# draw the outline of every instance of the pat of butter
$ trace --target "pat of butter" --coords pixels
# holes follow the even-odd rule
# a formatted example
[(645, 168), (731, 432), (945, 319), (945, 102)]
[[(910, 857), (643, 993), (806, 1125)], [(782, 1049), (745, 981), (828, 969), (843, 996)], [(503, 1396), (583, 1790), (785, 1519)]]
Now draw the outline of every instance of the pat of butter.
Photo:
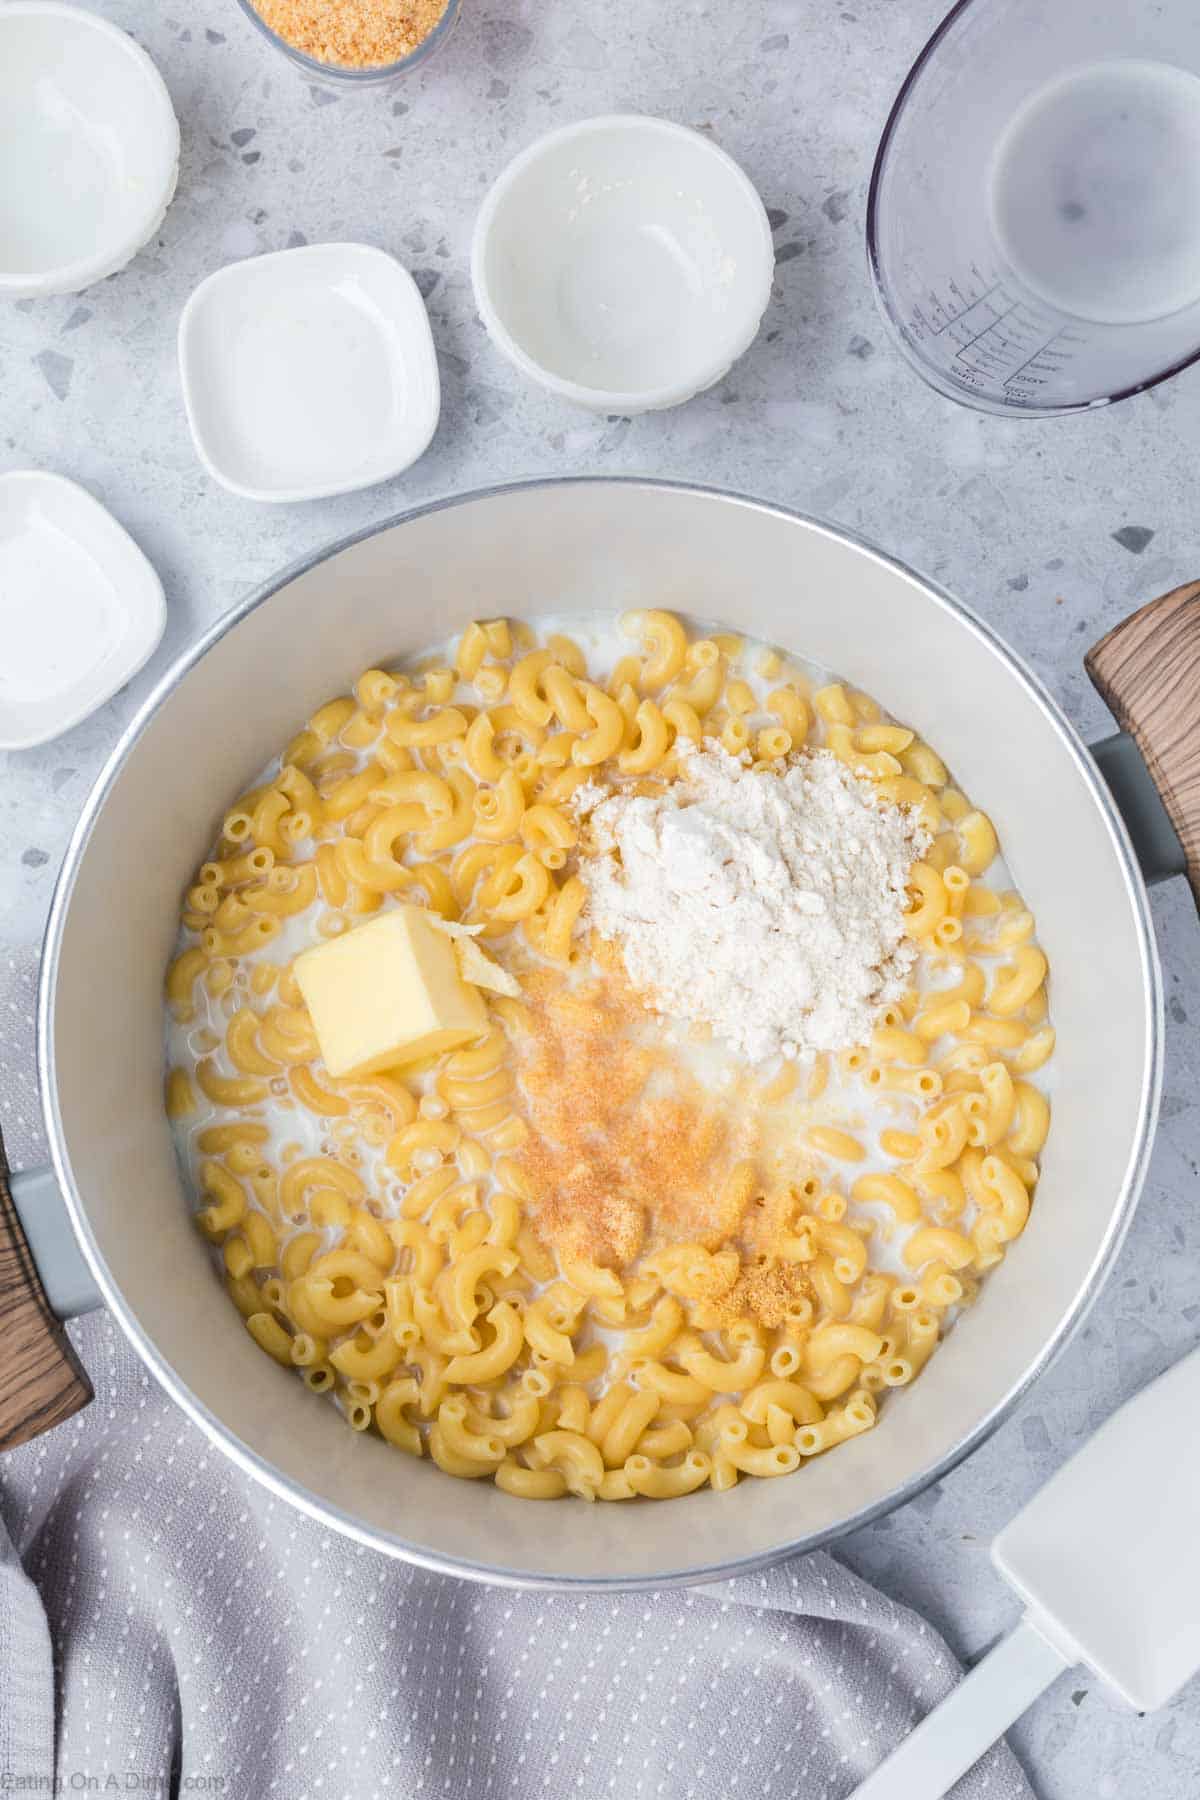
[(395, 1067), (459, 1046), (487, 1030), (486, 1006), (477, 990), (461, 978), (452, 940), (435, 928), (426, 909), (402, 904), (347, 933), (299, 955), (293, 969), (307, 1007), (326, 1067), (334, 1078)]
[(460, 972), (465, 980), (479, 988), (509, 997), (517, 997), (522, 992), (516, 978), (485, 954), (474, 940), (483, 926), (467, 926), (433, 915), (433, 922), (436, 928), (453, 940)]
[(482, 989), (509, 997), (517, 997), (521, 992), (519, 984), (515, 978), (481, 950), (473, 938), (467, 937), (458, 940), (455, 945), (460, 970), (465, 980)]

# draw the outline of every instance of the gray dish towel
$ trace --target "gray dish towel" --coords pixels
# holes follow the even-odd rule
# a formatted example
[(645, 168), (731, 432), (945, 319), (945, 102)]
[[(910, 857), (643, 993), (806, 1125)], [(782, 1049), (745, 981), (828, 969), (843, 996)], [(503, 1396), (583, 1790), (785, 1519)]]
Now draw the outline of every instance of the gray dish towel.
[[(328, 1532), (274, 1498), (224, 1459), (156, 1387), (106, 1312), (71, 1327), (96, 1397), (79, 1417), (0, 1461), (0, 1793), (207, 1794), (226, 1800), (572, 1800), (839, 1800), (958, 1678), (959, 1666), (929, 1626), (820, 1552), (750, 1577), (699, 1589), (607, 1598), (494, 1591), (398, 1564)], [(32, 956), (0, 956), (0, 1117), (16, 1167), (43, 1153), (32, 1071)], [(957, 1786), (955, 1800), (1032, 1800), (1011, 1752), (999, 1745)]]

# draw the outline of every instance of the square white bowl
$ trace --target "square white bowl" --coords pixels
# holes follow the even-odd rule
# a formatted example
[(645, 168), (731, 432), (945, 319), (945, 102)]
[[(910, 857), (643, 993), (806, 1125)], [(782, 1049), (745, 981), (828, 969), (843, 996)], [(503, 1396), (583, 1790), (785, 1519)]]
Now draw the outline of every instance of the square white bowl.
[(179, 327), (179, 360), (187, 416), (199, 458), (214, 479), (242, 498), (273, 503), (313, 500), (376, 485), (408, 469), (427, 448), (439, 420), (440, 388), (436, 356), (426, 308), (412, 276), (391, 256), (377, 248), (353, 243), (304, 246), (234, 263), (211, 274), (196, 288), (184, 308)]
[(31, 470), (0, 474), (0, 750), (27, 749), (60, 735), (103, 704), (143, 666), (162, 638), (166, 615), (162, 582), (135, 542), (98, 501), (74, 482), (57, 475)]

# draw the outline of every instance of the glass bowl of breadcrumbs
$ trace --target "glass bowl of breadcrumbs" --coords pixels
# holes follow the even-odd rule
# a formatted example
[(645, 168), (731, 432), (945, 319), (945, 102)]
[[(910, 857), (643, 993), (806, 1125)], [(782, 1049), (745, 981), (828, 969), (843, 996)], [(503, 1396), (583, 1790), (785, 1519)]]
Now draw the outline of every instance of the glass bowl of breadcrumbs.
[(352, 85), (368, 85), (389, 81), (420, 66), (448, 39), (459, 14), (461, 0), (238, 0), (238, 5), (259, 30), (301, 69), (319, 79)]

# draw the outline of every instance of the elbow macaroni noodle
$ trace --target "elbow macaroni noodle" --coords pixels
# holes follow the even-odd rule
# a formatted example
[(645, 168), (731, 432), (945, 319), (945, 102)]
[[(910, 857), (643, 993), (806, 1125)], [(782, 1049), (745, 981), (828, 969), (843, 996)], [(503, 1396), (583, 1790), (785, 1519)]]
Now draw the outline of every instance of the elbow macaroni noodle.
[[(650, 609), (621, 617), (628, 643), (605, 676), (574, 637), (495, 619), (469, 625), (447, 661), (368, 672), (315, 712), (269, 773), (226, 812), (217, 844), (184, 897), (182, 942), (166, 976), (169, 1057), (165, 1101), (197, 1198), (196, 1218), (249, 1334), (268, 1357), (338, 1403), (349, 1424), (463, 1479), (485, 1479), (521, 1499), (656, 1500), (783, 1474), (872, 1427), (885, 1392), (913, 1381), (954, 1316), (1026, 1227), (1051, 1114), (1040, 1075), (1055, 1046), (1046, 1003), (1047, 964), (1020, 896), (997, 883), (997, 833), (954, 785), (938, 754), (861, 693), (726, 633), (696, 637), (674, 615)], [(525, 1000), (488, 994), (490, 1026), (477, 1042), (414, 1067), (337, 1081), (327, 1073), (290, 967), (294, 954), (401, 899), (481, 930), (489, 955), (518, 977), (553, 967), (566, 985), (598, 959), (581, 921), (580, 834), (570, 795), (591, 778), (655, 787), (674, 779), (677, 743), (716, 738), (763, 775), (805, 747), (831, 750), (890, 804), (915, 808), (931, 846), (911, 870), (906, 928), (920, 950), (910, 993), (882, 1012), (869, 1041), (811, 1065), (754, 1071), (756, 1104), (787, 1142), (790, 1176), (746, 1158), (714, 1174), (716, 1229), (698, 1242), (654, 1235), (615, 1263), (540, 1236), (520, 1158), (539, 1104), (520, 1076), (520, 1046), (531, 1025)], [(738, 1223), (758, 1207), (777, 1227), (758, 1263), (786, 1269), (794, 1297), (777, 1317), (728, 1313), (748, 1256)]]

